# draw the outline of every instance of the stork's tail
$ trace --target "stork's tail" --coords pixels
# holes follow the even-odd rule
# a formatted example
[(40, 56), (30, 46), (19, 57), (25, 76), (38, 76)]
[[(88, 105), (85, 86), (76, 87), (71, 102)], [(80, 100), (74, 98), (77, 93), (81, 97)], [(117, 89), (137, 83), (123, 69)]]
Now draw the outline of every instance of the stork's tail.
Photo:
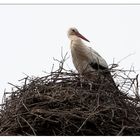
[(108, 82), (112, 83), (110, 84), (116, 88), (117, 91), (118, 89), (118, 87), (115, 82), (112, 75), (111, 74), (109, 70), (106, 70), (103, 72), (106, 79), (110, 81)]

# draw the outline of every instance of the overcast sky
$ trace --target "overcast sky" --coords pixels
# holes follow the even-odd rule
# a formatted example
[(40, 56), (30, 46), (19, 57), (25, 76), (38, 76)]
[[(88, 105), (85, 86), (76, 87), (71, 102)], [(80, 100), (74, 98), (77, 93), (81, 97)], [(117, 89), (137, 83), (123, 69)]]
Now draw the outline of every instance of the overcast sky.
[[(92, 42), (86, 44), (92, 47), (101, 54), (101, 56), (105, 58), (108, 64), (112, 63), (114, 58), (116, 63), (121, 59), (130, 54), (135, 53), (129, 57), (121, 62), (120, 65), (121, 68), (129, 69), (131, 67), (132, 63), (139, 74), (140, 72), (140, 31), (140, 5), (96, 5), (28, 5), (0, 5), (0, 72), (0, 97), (2, 97), (4, 90), (9, 91), (11, 86), (6, 83), (10, 82), (14, 84), (18, 84), (18, 80), (26, 76), (22, 73), (24, 73), (30, 76), (40, 76), (44, 75), (44, 71), (49, 72), (54, 62), (53, 57), (60, 59), (61, 57), (61, 49), (63, 46), (63, 53), (68, 52), (68, 56), (70, 56), (69, 40), (67, 37), (67, 32), (68, 28), (72, 26), (77, 28), (81, 34), (82, 34)], [(73, 65), (70, 57), (65, 64), (71, 69), (75, 69)]]

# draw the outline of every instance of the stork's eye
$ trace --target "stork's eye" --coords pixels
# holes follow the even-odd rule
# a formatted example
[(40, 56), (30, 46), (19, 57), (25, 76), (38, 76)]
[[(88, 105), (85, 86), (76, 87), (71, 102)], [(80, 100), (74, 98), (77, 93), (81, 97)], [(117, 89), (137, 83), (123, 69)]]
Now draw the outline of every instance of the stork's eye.
[(76, 30), (72, 29), (73, 32), (76, 32), (74, 31)]

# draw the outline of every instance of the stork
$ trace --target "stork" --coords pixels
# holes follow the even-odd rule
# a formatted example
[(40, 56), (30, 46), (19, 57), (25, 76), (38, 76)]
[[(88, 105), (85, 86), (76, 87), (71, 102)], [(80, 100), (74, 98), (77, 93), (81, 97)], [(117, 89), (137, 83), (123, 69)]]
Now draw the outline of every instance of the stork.
[(106, 61), (93, 49), (92, 48), (87, 46), (83, 43), (82, 39), (88, 42), (91, 42), (82, 35), (79, 32), (76, 28), (70, 28), (68, 31), (68, 38), (69, 38), (71, 42), (70, 46), (71, 50), (72, 58), (74, 65), (80, 75), (82, 75), (93, 72), (100, 70), (101, 71), (106, 71), (106, 73), (112, 80), (114, 84), (115, 84), (110, 73), (108, 69), (108, 65)]

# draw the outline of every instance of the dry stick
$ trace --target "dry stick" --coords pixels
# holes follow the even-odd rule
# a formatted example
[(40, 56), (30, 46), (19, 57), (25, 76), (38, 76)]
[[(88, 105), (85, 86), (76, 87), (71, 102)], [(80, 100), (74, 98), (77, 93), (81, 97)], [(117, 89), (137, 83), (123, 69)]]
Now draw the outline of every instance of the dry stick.
[(21, 90), (19, 87), (13, 84), (8, 82), (8, 84), (9, 84), (18, 89), (19, 90)]
[(27, 81), (29, 77), (26, 77), (24, 83), (24, 88), (28, 87), (27, 86)]
[(43, 120), (54, 123), (59, 123), (59, 121), (52, 120), (48, 118), (45, 118), (39, 115), (32, 113), (31, 114)]
[(126, 92), (130, 91), (134, 84), (135, 80), (134, 78), (132, 82), (131, 80), (131, 83), (129, 87), (125, 92), (128, 93)]
[(123, 126), (122, 128), (117, 135), (118, 136), (120, 136), (122, 132), (123, 132), (126, 127), (127, 126)]
[(5, 103), (3, 102), (6, 102), (6, 92), (4, 90), (4, 94), (2, 99), (2, 107), (1, 105), (2, 109), (5, 109), (3, 107), (5, 106), (3, 106)]
[(4, 137), (4, 135), (7, 135), (7, 132), (11, 129), (13, 129), (13, 126), (10, 125), (4, 132), (2, 132)]
[(139, 120), (140, 120), (140, 116), (136, 110), (135, 108), (134, 110), (137, 115)]
[(99, 111), (95, 112), (98, 108), (100, 106), (98, 106), (92, 111), (95, 113), (90, 114), (85, 120), (82, 124), (77, 131), (78, 133), (80, 131), (82, 127), (83, 127), (88, 119), (92, 116), (93, 116), (98, 113), (98, 112)]
[(22, 129), (22, 126), (19, 120), (19, 119), (18, 115), (16, 118), (18, 123)]
[(136, 77), (136, 85), (135, 89), (136, 93), (136, 98), (140, 98), (139, 93), (139, 85), (138, 78), (139, 74), (137, 74)]
[(78, 133), (80, 131), (83, 126), (84, 126), (86, 122), (91, 116), (89, 115), (82, 124), (77, 131)]
[(129, 77), (131, 69), (130, 67), (130, 70), (127, 75), (124, 71), (124, 76), (127, 76), (126, 77), (125, 79), (123, 76), (119, 76), (121, 77), (125, 80), (120, 88), (120, 90), (122, 90), (124, 86), (125, 84), (126, 86), (127, 80), (131, 81), (128, 83), (132, 83), (131, 84), (127, 90), (124, 92), (126, 93), (131, 89), (134, 83), (134, 78), (133, 80)]
[(64, 63), (66, 60), (67, 52), (65, 56), (64, 57), (64, 59), (63, 57), (61, 61), (59, 61), (59, 60), (54, 58), (54, 60), (59, 62), (59, 67), (58, 72), (55, 78), (54, 83), (55, 83), (57, 79), (60, 75), (60, 74), (64, 68), (63, 67)]
[(22, 104), (25, 108), (28, 112), (29, 110), (25, 104), (24, 104), (23, 100), (21, 100)]
[(130, 54), (124, 57), (120, 60), (116, 63), (118, 64), (122, 61), (131, 56), (135, 54), (136, 53), (130, 53)]
[(32, 127), (26, 119), (20, 116), (20, 118), (24, 120), (28, 125), (31, 129), (34, 135), (36, 136), (36, 134), (33, 127)]

